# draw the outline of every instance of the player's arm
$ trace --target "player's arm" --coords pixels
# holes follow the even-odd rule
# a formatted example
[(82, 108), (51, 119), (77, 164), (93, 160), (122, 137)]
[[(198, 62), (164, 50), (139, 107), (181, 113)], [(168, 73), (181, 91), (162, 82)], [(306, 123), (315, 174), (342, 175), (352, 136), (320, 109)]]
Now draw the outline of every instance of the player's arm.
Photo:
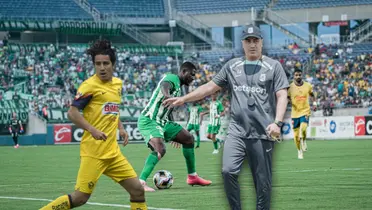
[(12, 123), (10, 121), (9, 124), (8, 129), (11, 134), (12, 132)]
[[(124, 127), (120, 119), (119, 118), (118, 123), (119, 134), (123, 141), (123, 146), (126, 146), (128, 143), (128, 134), (124, 128)], [(120, 114), (119, 115), (120, 117)]]
[(19, 127), (20, 129), (20, 133), (23, 133), (23, 128), (21, 120), (18, 120)]
[(202, 99), (222, 89), (222, 87), (226, 86), (228, 83), (227, 78), (228, 64), (227, 62), (224, 66), (216, 76), (209, 82), (203, 85), (198, 87), (197, 89), (182, 97), (178, 98), (171, 98), (164, 101), (163, 104), (166, 106), (179, 106), (184, 104), (184, 103), (197, 101)]
[(88, 104), (93, 97), (93, 95), (90, 91), (90, 85), (84, 83), (79, 87), (77, 96), (75, 97), (73, 102), (68, 111), (68, 118), (76, 125), (84, 130), (88, 131), (96, 140), (106, 140), (107, 136), (102, 132), (93, 127), (92, 125), (88, 123), (86, 119), (80, 114), (79, 110), (83, 110)]
[(173, 84), (167, 81), (163, 81), (161, 84), (161, 91), (165, 98), (166, 99), (172, 97), (171, 95), (171, 91), (173, 87)]

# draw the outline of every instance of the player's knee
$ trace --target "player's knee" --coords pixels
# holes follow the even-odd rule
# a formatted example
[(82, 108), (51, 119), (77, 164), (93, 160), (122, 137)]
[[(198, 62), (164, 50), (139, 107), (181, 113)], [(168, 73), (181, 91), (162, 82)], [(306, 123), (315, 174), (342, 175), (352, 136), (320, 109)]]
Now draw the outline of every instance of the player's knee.
[(158, 152), (160, 153), (161, 157), (164, 157), (166, 153), (166, 148), (163, 146), (160, 147)]
[(185, 140), (183, 144), (184, 145), (193, 145), (195, 140), (194, 141), (194, 137), (191, 133), (187, 133), (185, 136)]
[(90, 194), (84, 193), (79, 191), (75, 191), (75, 192), (71, 194), (71, 197), (72, 207), (76, 207), (81, 206), (85, 204), (86, 204), (90, 197)]

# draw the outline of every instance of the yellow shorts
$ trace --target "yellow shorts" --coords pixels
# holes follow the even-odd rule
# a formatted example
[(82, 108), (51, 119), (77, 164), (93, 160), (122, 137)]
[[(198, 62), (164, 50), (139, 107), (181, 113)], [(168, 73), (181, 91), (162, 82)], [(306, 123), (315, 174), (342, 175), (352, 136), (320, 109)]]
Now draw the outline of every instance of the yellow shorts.
[(115, 157), (110, 159), (98, 159), (90, 157), (81, 157), (81, 161), (76, 183), (75, 190), (86, 193), (91, 194), (95, 187), (98, 180), (102, 174), (104, 174), (112, 179), (116, 182), (120, 182), (120, 181), (132, 178), (136, 178), (137, 175), (133, 168), (126, 158), (121, 154), (120, 154)]

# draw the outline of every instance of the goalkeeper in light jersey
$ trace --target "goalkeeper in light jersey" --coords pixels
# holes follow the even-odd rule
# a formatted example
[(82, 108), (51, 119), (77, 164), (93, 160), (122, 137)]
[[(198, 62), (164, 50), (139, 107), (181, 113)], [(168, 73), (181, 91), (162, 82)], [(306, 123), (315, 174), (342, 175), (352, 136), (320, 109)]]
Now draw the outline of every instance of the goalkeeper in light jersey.
[(209, 121), (207, 133), (207, 138), (213, 141), (214, 150), (211, 154), (218, 154), (219, 152), (219, 143), (221, 144), (222, 142), (223, 141), (217, 138), (216, 137), (219, 132), (221, 125), (221, 116), (224, 116), (224, 108), (222, 103), (219, 99), (218, 101), (217, 98), (218, 93), (216, 93), (211, 96), (211, 99), (209, 111), (201, 113), (201, 122), (202, 120), (204, 115), (208, 113), (209, 113)]
[(193, 104), (187, 107), (188, 113), (189, 111), (189, 116), (187, 125), (187, 129), (190, 133), (193, 129), (195, 131), (196, 137), (196, 147), (194, 148), (199, 148), (200, 146), (200, 126), (202, 125), (202, 121), (200, 119), (200, 114), (202, 113), (203, 109), (203, 107), (198, 102), (194, 102)]

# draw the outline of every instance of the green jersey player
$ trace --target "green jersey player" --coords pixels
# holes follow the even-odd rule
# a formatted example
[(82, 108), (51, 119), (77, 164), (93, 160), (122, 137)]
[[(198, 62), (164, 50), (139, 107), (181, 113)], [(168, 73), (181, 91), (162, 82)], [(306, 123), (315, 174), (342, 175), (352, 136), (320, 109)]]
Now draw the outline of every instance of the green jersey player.
[(222, 143), (222, 141), (221, 140), (216, 138), (216, 137), (219, 132), (221, 125), (221, 118), (224, 114), (224, 109), (223, 105), (221, 101), (217, 100), (217, 93), (216, 93), (211, 96), (211, 98), (210, 107), (208, 112), (201, 113), (201, 117), (202, 119), (205, 114), (209, 113), (209, 122), (207, 132), (207, 138), (213, 141), (214, 150), (212, 154), (218, 154), (219, 152), (219, 147), (218, 143)]
[(188, 109), (189, 115), (187, 126), (187, 129), (190, 133), (193, 129), (195, 131), (196, 135), (196, 141), (197, 143), (195, 148), (199, 148), (200, 144), (200, 127), (202, 122), (200, 120), (200, 114), (202, 113), (203, 109), (203, 107), (196, 102), (195, 101), (192, 105), (188, 106), (187, 111)]
[(177, 97), (181, 95), (181, 86), (184, 85), (188, 86), (194, 79), (196, 72), (196, 68), (194, 64), (190, 62), (186, 62), (181, 65), (178, 75), (172, 74), (168, 74), (161, 80), (151, 96), (150, 101), (141, 113), (141, 114), (138, 120), (138, 127), (141, 134), (144, 138), (147, 146), (152, 150), (146, 161), (140, 176), (140, 181), (146, 191), (156, 191), (145, 184), (147, 179), (160, 159), (165, 155), (166, 151), (165, 142), (170, 142), (170, 141), (182, 144), (183, 148), (183, 154), (185, 158), (188, 172), (187, 183), (190, 185), (201, 185), (206, 186), (211, 184), (211, 181), (203, 179), (197, 175), (195, 167), (194, 140), (193, 136), (180, 125), (172, 121), (172, 108), (168, 108), (163, 105), (164, 100), (171, 97)]

